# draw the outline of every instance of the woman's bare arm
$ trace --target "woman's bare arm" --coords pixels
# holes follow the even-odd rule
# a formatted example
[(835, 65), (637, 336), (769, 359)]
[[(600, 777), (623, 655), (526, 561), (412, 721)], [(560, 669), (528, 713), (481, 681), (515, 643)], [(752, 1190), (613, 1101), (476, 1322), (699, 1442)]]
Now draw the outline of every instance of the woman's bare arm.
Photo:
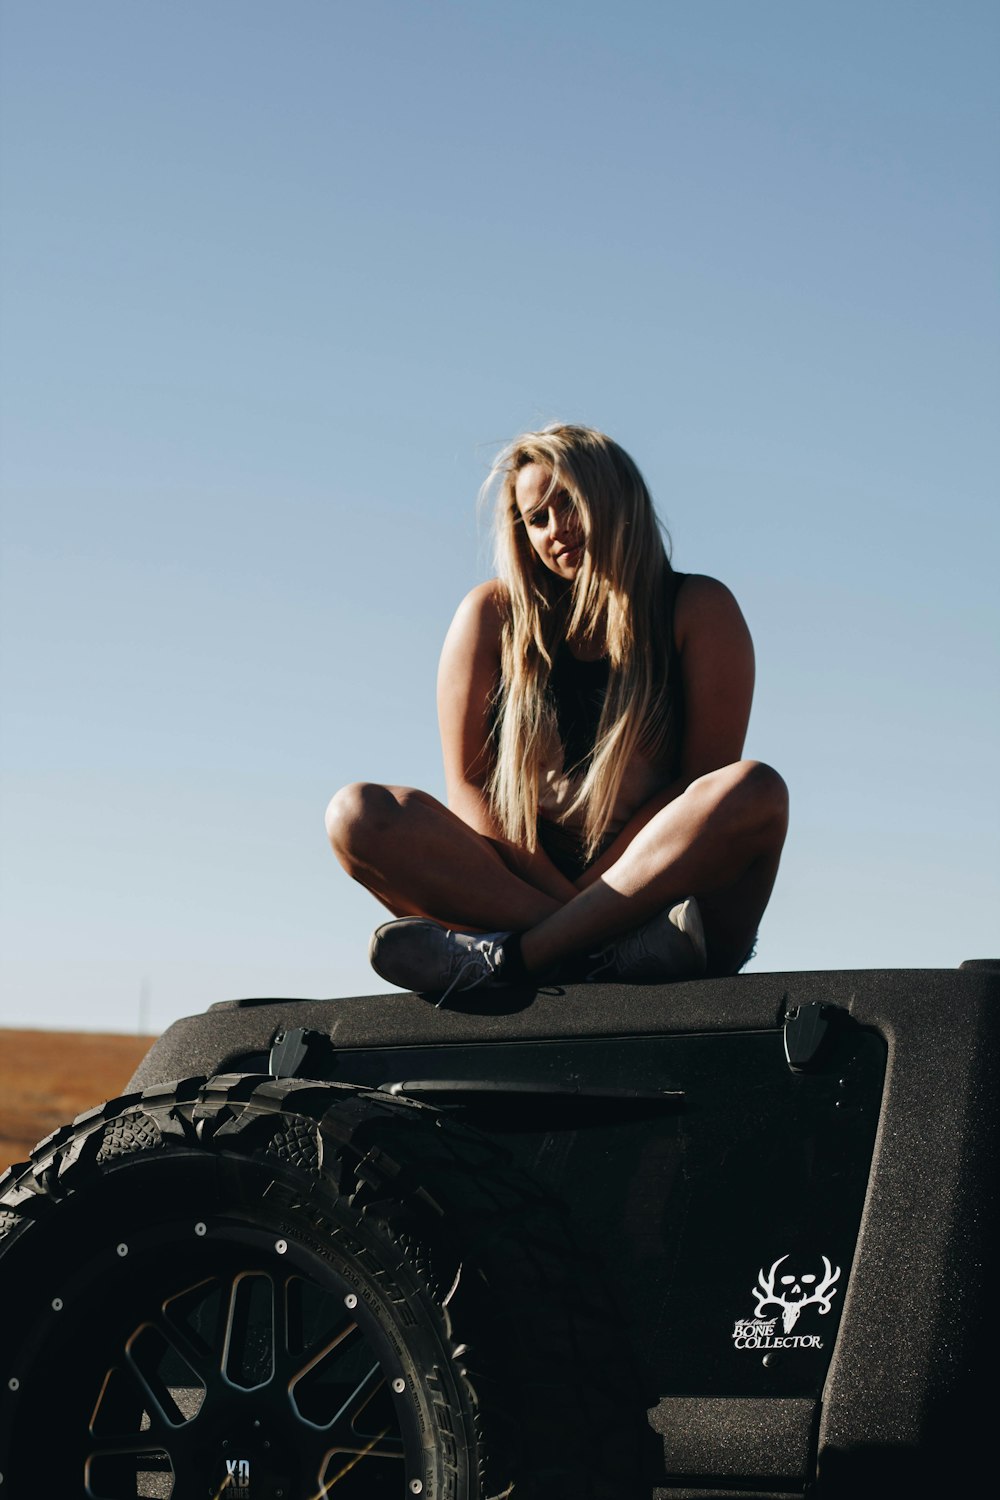
[(749, 630), (734, 596), (724, 584), (710, 577), (693, 575), (684, 582), (678, 599), (675, 620), (675, 637), (680, 659), (685, 706), (685, 731), (681, 754), (681, 773), (685, 782), (741, 759), (749, 720), (755, 676), (754, 652)]
[(461, 602), (446, 636), (440, 658), (437, 683), (437, 704), (448, 804), (453, 811), (478, 832), (493, 838), (498, 832), (486, 792), (491, 768), (490, 750), (491, 702), (500, 674), (501, 599), (495, 582), (475, 587)]

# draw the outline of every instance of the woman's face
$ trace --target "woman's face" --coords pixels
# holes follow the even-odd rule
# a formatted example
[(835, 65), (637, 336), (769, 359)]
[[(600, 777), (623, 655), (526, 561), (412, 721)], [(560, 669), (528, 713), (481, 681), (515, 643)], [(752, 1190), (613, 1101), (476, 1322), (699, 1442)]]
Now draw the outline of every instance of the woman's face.
[(518, 510), (531, 546), (545, 567), (559, 577), (570, 580), (576, 577), (584, 555), (584, 541), (578, 518), (565, 491), (558, 488), (546, 499), (552, 472), (539, 463), (530, 463), (518, 470), (515, 486), (515, 495)]

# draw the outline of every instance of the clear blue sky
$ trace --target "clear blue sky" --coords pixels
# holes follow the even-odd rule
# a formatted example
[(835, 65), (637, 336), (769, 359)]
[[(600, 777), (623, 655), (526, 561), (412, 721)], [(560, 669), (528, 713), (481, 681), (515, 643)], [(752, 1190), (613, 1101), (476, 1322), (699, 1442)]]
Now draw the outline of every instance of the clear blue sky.
[(321, 813), (332, 790), (359, 777), (443, 789), (432, 694), (438, 649), (457, 600), (490, 569), (474, 498), (494, 450), (517, 430), (558, 418), (602, 426), (635, 455), (669, 524), (678, 567), (723, 577), (742, 603), (758, 648), (758, 691), (747, 752), (778, 765), (792, 788), (791, 839), (754, 966), (763, 970), (946, 965), (999, 951), (998, 525), (1000, 10), (993, 0), (623, 0), (426, 0), (6, 1), (2, 7), (2, 856), (2, 1024), (135, 1029), (142, 997), (150, 1028), (234, 994), (358, 994), (385, 988), (367, 968), (365, 943), (381, 909), (342, 875), (325, 847)]

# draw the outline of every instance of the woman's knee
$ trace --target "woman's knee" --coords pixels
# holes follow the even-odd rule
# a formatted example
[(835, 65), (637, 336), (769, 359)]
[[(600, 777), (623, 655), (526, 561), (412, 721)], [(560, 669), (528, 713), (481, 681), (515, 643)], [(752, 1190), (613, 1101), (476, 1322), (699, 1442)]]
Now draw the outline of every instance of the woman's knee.
[(698, 779), (689, 789), (719, 804), (727, 804), (741, 821), (759, 831), (763, 837), (780, 843), (784, 838), (788, 820), (788, 791), (785, 781), (775, 769), (766, 763), (747, 759), (725, 766)]
[(347, 868), (361, 860), (374, 843), (388, 832), (399, 812), (399, 804), (390, 789), (380, 784), (357, 782), (340, 789), (332, 798), (326, 809), (325, 824), (328, 837), (336, 855)]
[(787, 832), (789, 799), (787, 785), (779, 773), (767, 763), (749, 760), (738, 763), (741, 787), (746, 805), (746, 814), (759, 839), (762, 850), (780, 852)]
[(787, 823), (789, 798), (787, 785), (781, 775), (771, 766), (763, 762), (748, 760), (737, 763), (750, 796), (765, 818), (783, 824)]

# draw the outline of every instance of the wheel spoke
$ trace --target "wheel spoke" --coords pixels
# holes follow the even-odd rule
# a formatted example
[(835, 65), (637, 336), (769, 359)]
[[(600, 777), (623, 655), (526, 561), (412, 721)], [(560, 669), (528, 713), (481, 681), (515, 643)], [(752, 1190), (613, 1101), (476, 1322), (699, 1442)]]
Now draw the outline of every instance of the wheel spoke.
[(88, 1494), (100, 1500), (126, 1500), (130, 1497), (171, 1497), (176, 1489), (176, 1474), (169, 1453), (163, 1448), (147, 1445), (143, 1447), (122, 1447), (89, 1456), (85, 1466), (85, 1481)]
[(232, 1282), (223, 1354), (223, 1367), (226, 1378), (234, 1385), (245, 1390), (257, 1389), (265, 1385), (274, 1377), (275, 1366), (274, 1287), (270, 1276), (262, 1272), (247, 1271), (238, 1273)]
[(358, 1424), (362, 1414), (386, 1387), (386, 1377), (380, 1365), (373, 1361), (371, 1348), (357, 1324), (350, 1323), (292, 1374), (288, 1383), (289, 1397), (299, 1417), (310, 1425), (342, 1436), (347, 1451), (356, 1451), (358, 1443), (364, 1444), (375, 1429), (381, 1427), (380, 1438), (396, 1424), (390, 1401), (381, 1402), (376, 1421), (365, 1431), (359, 1431)]
[(220, 1277), (210, 1277), (198, 1281), (165, 1299), (161, 1305), (165, 1334), (176, 1346), (188, 1363), (206, 1383), (217, 1377), (222, 1369), (227, 1322), (228, 1302)]
[[(394, 1430), (398, 1435), (398, 1429), (388, 1392), (388, 1383), (382, 1371), (378, 1371), (382, 1377), (379, 1381), (371, 1383), (355, 1392), (359, 1399), (349, 1417), (352, 1431), (362, 1440), (372, 1431), (378, 1420), (392, 1413), (392, 1422), (386, 1425), (375, 1440), (380, 1443), (379, 1456), (392, 1457), (403, 1457), (403, 1447), (401, 1437), (388, 1435)], [(362, 1415), (367, 1412), (370, 1425), (367, 1429), (361, 1423)]]
[(304, 1371), (333, 1340), (356, 1326), (354, 1320), (347, 1311), (342, 1297), (297, 1275), (286, 1278), (284, 1289), (284, 1353), (288, 1357), (290, 1369)]
[(182, 1426), (196, 1416), (205, 1399), (206, 1386), (160, 1327), (150, 1321), (140, 1325), (126, 1342), (126, 1357), (132, 1370), (162, 1419), (171, 1428)]
[[(397, 1453), (379, 1451), (377, 1446), (387, 1435), (388, 1429), (372, 1438), (364, 1448), (358, 1449), (334, 1448), (328, 1450), (323, 1459), (322, 1477), (319, 1489), (309, 1500), (325, 1500), (335, 1485), (339, 1484), (366, 1457), (385, 1458), (403, 1458), (402, 1449)], [(336, 1470), (331, 1472), (332, 1464), (337, 1464)]]
[(155, 1403), (148, 1399), (144, 1386), (131, 1365), (114, 1365), (106, 1371), (88, 1424), (89, 1438), (87, 1449), (92, 1452), (115, 1451), (131, 1441), (145, 1445), (155, 1438), (162, 1442), (165, 1434), (169, 1429)]

